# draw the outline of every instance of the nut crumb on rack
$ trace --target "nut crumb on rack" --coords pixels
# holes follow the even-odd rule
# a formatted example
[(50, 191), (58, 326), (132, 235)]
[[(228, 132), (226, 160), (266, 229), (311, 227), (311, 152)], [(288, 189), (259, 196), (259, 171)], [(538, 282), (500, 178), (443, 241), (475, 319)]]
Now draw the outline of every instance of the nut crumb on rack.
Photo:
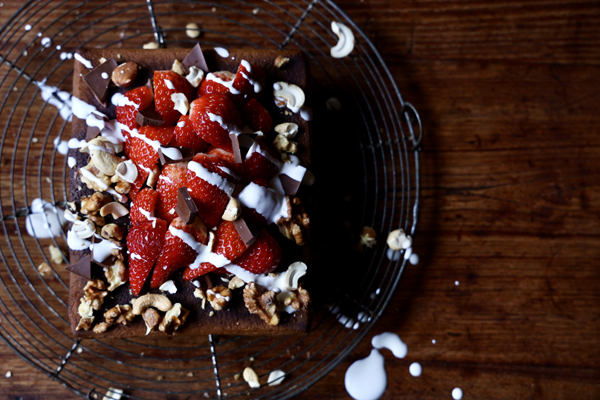
[(376, 232), (373, 228), (366, 226), (365, 227), (364, 226), (360, 235), (359, 250), (363, 251), (364, 247), (370, 248), (373, 248), (377, 243), (376, 236), (377, 236)]
[(244, 379), (248, 384), (251, 388), (258, 388), (261, 386), (259, 380), (259, 378), (256, 372), (250, 367), (246, 367), (243, 372), (243, 377)]
[(186, 35), (191, 38), (196, 38), (201, 35), (200, 34), (201, 32), (198, 25), (195, 23), (191, 22), (186, 25)]
[(229, 289), (222, 286), (217, 286), (206, 291), (206, 295), (208, 300), (215, 311), (220, 311), (224, 309), (227, 305), (231, 297), (231, 292)]
[(51, 266), (45, 262), (42, 262), (37, 268), (37, 269), (39, 273), (42, 277), (48, 276), (51, 274), (53, 270)]
[(120, 400), (123, 394), (123, 390), (115, 388), (110, 387), (106, 394), (103, 398), (103, 400)]
[(159, 48), (159, 44), (155, 42), (150, 42), (143, 44), (142, 48), (145, 49), (157, 49)]

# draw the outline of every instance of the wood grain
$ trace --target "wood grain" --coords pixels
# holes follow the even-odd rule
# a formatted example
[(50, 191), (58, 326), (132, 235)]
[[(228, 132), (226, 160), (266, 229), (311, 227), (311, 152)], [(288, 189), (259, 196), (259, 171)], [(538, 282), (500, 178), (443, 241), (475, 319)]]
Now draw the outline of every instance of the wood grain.
[[(413, 398), (426, 399), (450, 398), (453, 387), (462, 387), (466, 398), (505, 399), (595, 399), (600, 397), (600, 227), (600, 138), (598, 134), (600, 94), (600, 5), (595, 1), (401, 1), (349, 0), (339, 4), (372, 39), (386, 61), (405, 99), (416, 105), (425, 126), (421, 156), (422, 206), (415, 248), (421, 259), (419, 266), (409, 267), (378, 325), (345, 361), (298, 398), (347, 399), (343, 384), (345, 370), (355, 360), (369, 355), (371, 336), (385, 331), (396, 332), (408, 344), (409, 354), (400, 361), (384, 350), (389, 385), (383, 399)], [(7, 346), (0, 346), (3, 367), (14, 374), (11, 379), (0, 379), (0, 391), (4, 398), (44, 399), (77, 397), (14, 354)], [(5, 22), (21, 3), (4, 0), (0, 21)], [(416, 379), (407, 372), (411, 362), (423, 365), (423, 375)], [(2, 185), (2, 212), (12, 212)]]

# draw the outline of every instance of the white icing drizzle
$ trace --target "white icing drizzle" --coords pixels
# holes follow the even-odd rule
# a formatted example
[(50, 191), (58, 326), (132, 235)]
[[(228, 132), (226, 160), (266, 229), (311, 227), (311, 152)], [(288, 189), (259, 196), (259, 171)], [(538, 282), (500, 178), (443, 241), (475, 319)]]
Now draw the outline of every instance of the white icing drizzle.
[(169, 292), (167, 293), (173, 294), (177, 292), (177, 288), (173, 280), (169, 280), (160, 285), (159, 290)]
[[(260, 83), (250, 78), (247, 74), (242, 71), (240, 71), (242, 76), (252, 85), (255, 93), (259, 93), (262, 89)], [(245, 60), (241, 60), (241, 65), (249, 72), (247, 73), (251, 73), (252, 69), (251, 68), (251, 64)]]
[(104, 239), (101, 242), (92, 244), (89, 246), (92, 251), (92, 257), (94, 261), (98, 262), (102, 262), (106, 260), (111, 254), (111, 249), (117, 249), (121, 250), (121, 247), (115, 244), (108, 240)]
[(54, 139), (53, 143), (58, 153), (63, 154), (61, 155), (66, 155), (68, 154), (69, 146), (67, 141), (61, 141), (59, 137), (58, 137)]
[(140, 260), (144, 258), (139, 255), (140, 254), (135, 253), (131, 253), (130, 256), (133, 259), (140, 259)]
[(461, 389), (457, 387), (452, 390), (452, 398), (455, 400), (461, 400), (463, 396), (463, 392)]
[(60, 57), (61, 60), (72, 59), (73, 55), (72, 53), (65, 52), (61, 52)]
[(379, 335), (373, 337), (371, 342), (374, 348), (378, 349), (385, 348), (389, 349), (393, 353), (395, 357), (400, 358), (404, 358), (407, 353), (407, 345), (402, 341), (398, 335), (390, 332), (386, 332)]
[(252, 182), (239, 193), (238, 199), (244, 206), (253, 209), (265, 218), (268, 222), (275, 223), (282, 217), (286, 218), (290, 216), (288, 214), (287, 203), (285, 197), (280, 195), (270, 188), (266, 188), (255, 183)]
[(71, 138), (68, 142), (68, 147), (72, 149), (76, 149), (81, 148), (88, 145), (86, 140), (79, 140), (75, 138)]
[(67, 92), (59, 90), (57, 87), (50, 86), (45, 84), (46, 78), (40, 82), (35, 80), (34, 83), (40, 90), (42, 99), (51, 105), (57, 108), (62, 118), (67, 121), (72, 121), (72, 111), (71, 94)]
[(188, 169), (195, 173), (198, 177), (206, 181), (210, 184), (215, 186), (224, 191), (229, 197), (233, 193), (235, 186), (233, 183), (222, 177), (219, 174), (208, 171), (206, 168), (199, 163), (191, 160), (188, 164)]
[(35, 237), (39, 239), (43, 239), (55, 237), (60, 237), (62, 234), (62, 227), (67, 221), (64, 216), (64, 210), (54, 206), (50, 203), (39, 198), (35, 198), (31, 204), (31, 214), (27, 215), (26, 220), (26, 231), (31, 237)]
[(92, 112), (101, 118), (106, 118), (106, 116), (98, 111), (95, 106), (89, 104), (85, 102), (74, 96), (71, 98), (72, 104), (72, 113), (78, 118), (85, 120), (87, 120), (87, 118)]
[(413, 362), (409, 367), (409, 371), (412, 376), (416, 377), (420, 376), (422, 372), (422, 368), (420, 364), (416, 362)]
[(129, 99), (124, 95), (121, 93), (116, 92), (111, 98), (111, 103), (116, 106), (134, 106), (136, 109), (139, 108), (139, 105)]
[(182, 159), (182, 155), (178, 148), (171, 147), (169, 148), (163, 148), (161, 149), (162, 153), (168, 157), (173, 160), (180, 160)]
[(102, 72), (101, 75), (102, 79), (106, 79), (105, 80), (109, 78), (109, 77), (108, 73), (104, 72)]
[(202, 263), (207, 262), (212, 264), (218, 268), (222, 267), (230, 263), (228, 259), (222, 255), (211, 252), (211, 246), (206, 246), (196, 241), (193, 236), (186, 232), (175, 228), (171, 226), (168, 231), (174, 236), (178, 237), (187, 245), (198, 253), (194, 261), (189, 266), (190, 269), (197, 269)]
[(208, 112), (207, 113), (208, 116), (211, 122), (217, 122), (221, 127), (222, 128), (230, 133), (234, 133), (238, 135), (240, 134), (239, 129), (233, 124), (229, 124), (224, 122), (222, 117), (218, 115)]
[(76, 164), (76, 159), (72, 157), (68, 157), (67, 163), (69, 167), (70, 168), (71, 168), (75, 167), (77, 163)]
[(140, 133), (137, 129), (132, 129), (134, 130), (128, 130), (131, 136), (134, 137), (138, 138), (142, 140), (156, 151), (160, 148), (161, 148), (161, 144), (160, 142), (156, 140), (152, 140), (148, 138), (144, 135)]
[(180, 121), (177, 123), (177, 127), (180, 127), (181, 128), (185, 126), (185, 122), (187, 121), (183, 120), (185, 121)]
[(206, 290), (207, 294), (211, 294), (215, 296), (217, 298), (222, 298), (229, 302), (230, 298), (229, 296), (223, 296), (219, 293), (216, 293), (210, 289)]
[(217, 166), (217, 168), (218, 168), (233, 178), (233, 179), (238, 180), (241, 178), (236, 174), (229, 168), (224, 166)]
[(225, 81), (214, 74), (212, 73), (208, 73), (205, 79), (205, 80), (212, 81), (216, 82), (228, 88), (229, 92), (235, 95), (242, 93), (237, 89), (233, 87), (233, 84), (234, 80), (229, 81)]
[(79, 61), (81, 63), (87, 68), (89, 69), (93, 69), (93, 66), (91, 62), (83, 57), (79, 54), (78, 53), (74, 53), (74, 55), (75, 59)]
[(68, 246), (71, 250), (80, 251), (88, 249), (92, 243), (90, 241), (83, 239), (79, 238), (75, 232), (73, 230), (69, 230), (67, 234), (67, 242)]
[(258, 141), (254, 141), (254, 142), (248, 151), (245, 157), (246, 160), (250, 158), (251, 155), (255, 152), (259, 154), (268, 159), (271, 163), (275, 164), (278, 168), (282, 168), (282, 163), (278, 160), (270, 155), (259, 143)]
[(159, 180), (164, 180), (172, 184), (174, 183), (170, 178), (161, 174), (159, 177)]
[(310, 108), (306, 107), (302, 107), (300, 110), (300, 115), (303, 120), (307, 121), (311, 121), (312, 119), (312, 111)]
[(80, 172), (83, 176), (89, 180), (94, 182), (95, 183), (104, 190), (107, 190), (109, 187), (101, 180), (92, 174), (90, 171), (83, 168), (80, 168)]
[(140, 207), (139, 210), (140, 213), (149, 221), (154, 221), (158, 219), (152, 214), (154, 214), (153, 212), (151, 213), (144, 209)]
[(172, 82), (168, 79), (164, 79), (164, 82), (167, 88), (171, 90), (175, 90), (175, 87)]
[(215, 47), (214, 49), (217, 54), (223, 58), (225, 58), (229, 57), (230, 54), (228, 50), (224, 48), (220, 47)]
[(380, 398), (384, 393), (387, 386), (387, 377), (384, 366), (384, 358), (376, 349), (372, 349), (370, 355), (363, 359), (355, 361), (347, 370), (345, 376), (345, 386), (347, 391), (354, 399), (361, 400), (375, 400)]

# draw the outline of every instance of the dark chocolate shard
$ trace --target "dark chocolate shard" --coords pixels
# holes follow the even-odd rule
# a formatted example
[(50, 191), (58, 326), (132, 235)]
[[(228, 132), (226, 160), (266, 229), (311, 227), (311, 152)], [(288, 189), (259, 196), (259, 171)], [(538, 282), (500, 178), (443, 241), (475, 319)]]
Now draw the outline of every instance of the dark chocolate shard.
[(280, 174), (279, 177), (281, 184), (285, 194), (289, 196), (295, 196), (301, 184), (301, 182), (297, 181), (286, 174)]
[(65, 269), (88, 280), (91, 280), (91, 258), (89, 253), (76, 262), (67, 266)]
[[(169, 147), (165, 146), (158, 149), (158, 153), (161, 164), (162, 165), (172, 164), (176, 163), (185, 162), (192, 160), (195, 154), (194, 149), (186, 147)], [(164, 149), (176, 149), (180, 152), (182, 157), (180, 159), (174, 158), (169, 157), (163, 150)], [(169, 153), (168, 150), (166, 153)]]
[(96, 98), (102, 105), (106, 107), (107, 103), (109, 85), (111, 81), (111, 77), (113, 70), (117, 67), (117, 63), (112, 59), (110, 59), (101, 64), (85, 75), (82, 78), (89, 87)]
[(207, 64), (202, 51), (199, 44), (197, 43), (186, 57), (182, 62), (183, 66), (188, 72), (191, 66), (195, 66), (202, 70), (206, 73), (210, 72), (209, 71)]
[(94, 126), (88, 126), (87, 129), (85, 140), (89, 142), (90, 141), (95, 138), (100, 134), (100, 130), (98, 127)]
[(211, 290), (213, 287), (213, 283), (211, 277), (207, 274), (206, 274), (202, 276), (204, 283), (205, 288), (206, 286), (206, 290)]
[(238, 135), (234, 132), (230, 132), (229, 135), (232, 145), (234, 158), (234, 162), (237, 163), (242, 163), (242, 157), (241, 153), (239, 140)]
[(194, 201), (188, 191), (187, 187), (183, 187), (178, 189), (177, 199), (176, 212), (179, 217), (186, 224), (192, 223), (197, 215), (198, 210)]
[(250, 245), (254, 243), (256, 239), (258, 232), (254, 231), (248, 226), (246, 222), (243, 218), (239, 218), (233, 222), (235, 228), (238, 233), (243, 241), (248, 245)]
[(141, 126), (151, 125), (152, 126), (162, 126), (165, 122), (161, 115), (155, 109), (154, 105), (150, 105), (150, 106), (142, 110), (137, 112), (136, 117), (136, 122)]

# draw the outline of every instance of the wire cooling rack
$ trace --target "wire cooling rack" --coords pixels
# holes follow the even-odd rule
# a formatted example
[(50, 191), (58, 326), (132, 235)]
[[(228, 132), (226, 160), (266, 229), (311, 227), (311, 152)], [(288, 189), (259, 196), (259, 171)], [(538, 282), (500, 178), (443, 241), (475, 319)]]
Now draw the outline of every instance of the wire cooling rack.
[[(131, 399), (194, 398), (290, 398), (314, 384), (348, 355), (379, 319), (398, 283), (407, 260), (389, 252), (384, 244), (388, 232), (399, 227), (415, 235), (419, 200), (419, 152), (421, 125), (416, 109), (404, 101), (382, 57), (358, 26), (331, 1), (140, 1), (47, 1), (30, 1), (15, 10), (0, 31), (0, 121), (2, 132), (0, 147), (0, 222), (4, 233), (0, 245), (0, 336), (18, 355), (72, 391), (88, 398), (112, 398), (108, 388), (119, 388)], [(69, 140), (70, 123), (62, 119), (57, 108), (41, 99), (39, 81), (70, 93), (73, 62), (69, 55), (82, 47), (138, 48), (151, 40), (166, 48), (191, 47), (197, 40), (204, 48), (215, 47), (300, 50), (307, 56), (311, 70), (309, 97), (314, 115), (314, 165), (317, 181), (313, 203), (315, 259), (308, 275), (318, 276), (311, 291), (316, 309), (311, 332), (305, 335), (281, 337), (175, 337), (110, 340), (76, 340), (71, 337), (67, 314), (68, 273), (56, 263), (52, 275), (42, 277), (36, 269), (43, 261), (51, 265), (49, 244), (66, 250), (66, 238), (38, 239), (26, 235), (25, 223), (33, 198), (42, 198), (58, 206), (67, 202), (67, 159), (55, 150), (54, 139)], [(353, 53), (344, 59), (331, 58), (328, 50), (338, 42), (330, 27), (332, 21), (342, 22), (352, 29), (357, 41)], [(372, 226), (379, 234), (380, 245), (373, 250), (355, 251), (357, 236), (363, 226)], [(253, 390), (238, 376), (247, 365), (257, 370), (263, 387)], [(267, 375), (278, 368), (287, 374), (279, 386), (266, 386)], [(184, 33), (187, 22), (199, 24), (202, 35), (192, 40)], [(341, 109), (333, 108), (332, 96), (340, 100)]]

